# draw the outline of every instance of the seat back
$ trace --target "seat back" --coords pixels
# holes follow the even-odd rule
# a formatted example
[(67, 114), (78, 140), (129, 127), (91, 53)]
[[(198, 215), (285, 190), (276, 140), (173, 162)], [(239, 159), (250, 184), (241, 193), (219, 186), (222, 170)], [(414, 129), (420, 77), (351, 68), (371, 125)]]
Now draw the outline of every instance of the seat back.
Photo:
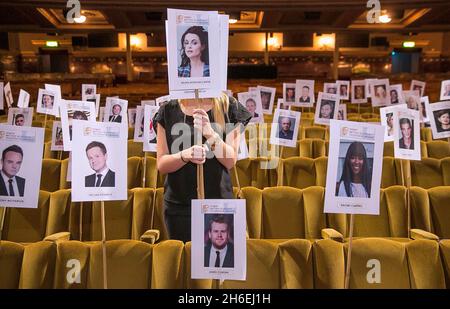
[(449, 143), (445, 141), (433, 140), (434, 141), (430, 141), (426, 142), (427, 153), (428, 157), (438, 159), (447, 158), (445, 157), (450, 157), (450, 150)]
[(142, 169), (141, 162), (141, 158), (139, 157), (129, 157), (127, 161), (127, 188), (130, 189), (136, 188), (138, 187), (142, 187), (142, 177), (141, 173)]
[(38, 208), (6, 208), (5, 218), (4, 222), (2, 240), (7, 240), (15, 242), (37, 242), (42, 240), (46, 235), (46, 230), (49, 210), (50, 192), (44, 191), (39, 191)]
[(283, 159), (281, 164), (283, 171), (282, 185), (287, 186), (298, 188), (306, 188), (317, 184), (316, 177), (315, 160), (310, 158), (292, 157), (294, 158)]
[(422, 158), (422, 161), (410, 161), (411, 171), (411, 180), (413, 186), (418, 186), (424, 188), (430, 188), (439, 186), (444, 185), (444, 181), (441, 168), (441, 161), (437, 159), (429, 158)]
[(61, 165), (61, 161), (56, 159), (42, 159), (42, 169), (40, 185), (40, 189), (45, 191), (52, 192), (59, 190), (60, 188)]

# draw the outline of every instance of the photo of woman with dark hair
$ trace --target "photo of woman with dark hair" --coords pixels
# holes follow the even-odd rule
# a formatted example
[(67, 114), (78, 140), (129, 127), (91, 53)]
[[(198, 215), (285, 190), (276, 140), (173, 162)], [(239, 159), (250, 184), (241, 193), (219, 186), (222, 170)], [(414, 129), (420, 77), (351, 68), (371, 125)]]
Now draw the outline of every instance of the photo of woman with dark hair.
[(365, 146), (360, 142), (355, 141), (350, 144), (347, 150), (343, 166), (341, 178), (337, 184), (336, 191), (336, 196), (345, 197), (349, 197), (370, 198), (371, 191), (372, 171), (370, 164), (367, 157)]
[(443, 132), (450, 131), (450, 111), (449, 109), (445, 109), (443, 110), (439, 110), (434, 112), (435, 121), (436, 125), (437, 132)]
[(181, 47), (180, 51), (181, 57), (181, 63), (178, 69), (178, 77), (210, 77), (209, 64), (208, 35), (208, 32), (201, 26), (190, 26), (183, 34), (181, 38)]

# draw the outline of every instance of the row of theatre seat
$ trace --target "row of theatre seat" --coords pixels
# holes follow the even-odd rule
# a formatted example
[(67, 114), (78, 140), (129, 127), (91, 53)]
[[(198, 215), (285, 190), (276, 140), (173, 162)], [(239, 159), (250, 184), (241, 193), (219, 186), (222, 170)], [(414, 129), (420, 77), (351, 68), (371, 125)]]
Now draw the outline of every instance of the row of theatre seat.
[[(306, 188), (310, 186), (325, 186), (328, 161), (327, 157), (312, 158), (304, 157), (291, 157), (286, 159), (268, 158), (248, 158), (237, 162), (236, 167), (231, 170), (231, 179), (234, 187), (252, 186), (258, 188), (273, 187), (283, 185), (298, 188)], [(411, 175), (411, 185), (426, 188), (450, 185), (450, 156), (442, 159), (424, 158), (420, 161), (410, 161)], [(131, 189), (139, 187), (154, 188), (163, 187), (165, 175), (159, 173), (156, 166), (156, 159), (152, 157), (143, 158), (139, 157), (132, 157), (127, 159), (127, 188)], [(43, 159), (40, 189), (52, 192), (62, 189), (71, 188), (71, 182), (67, 181), (67, 173), (70, 159), (59, 160), (55, 159)], [(395, 185), (406, 185), (402, 172), (406, 175), (407, 162), (391, 157), (383, 157), (382, 176), (381, 187), (384, 188)], [(143, 187), (144, 166), (145, 164), (145, 184)]]
[[(249, 187), (234, 190), (235, 195), (246, 200), (246, 221), (248, 237), (252, 239), (313, 239), (330, 238), (340, 242), (345, 242), (349, 234), (349, 215), (339, 214), (323, 214), (325, 188), (316, 186), (303, 189), (284, 187), (260, 189)], [(355, 215), (353, 237), (380, 237), (389, 238), (402, 242), (407, 241), (411, 238), (433, 240), (450, 239), (450, 187), (446, 186), (426, 190), (418, 187), (407, 188), (402, 186), (395, 186), (380, 190), (380, 215)], [(102, 239), (100, 202), (89, 202), (79, 203), (71, 202), (71, 190), (60, 190), (52, 193), (41, 190), (39, 198), (39, 207), (35, 209), (13, 208), (0, 208), (0, 216), (6, 211), (2, 236), (3, 240), (24, 243), (29, 243), (45, 240), (68, 240), (97, 241)], [(128, 200), (105, 202), (105, 224), (107, 240), (127, 239), (140, 240), (150, 243), (169, 239), (164, 223), (163, 206), (163, 189), (136, 188), (128, 191)], [(408, 196), (410, 200), (410, 211), (407, 206)], [(408, 212), (410, 216), (410, 226), (408, 222)]]
[[(312, 242), (304, 239), (280, 240), (273, 241), (269, 240), (247, 239), (247, 276), (245, 281), (225, 280), (221, 288), (277, 289), (282, 288), (344, 288), (346, 266), (345, 261), (348, 245), (327, 239)], [(387, 239), (377, 238), (362, 238), (352, 242), (349, 288), (441, 289), (450, 288), (450, 240), (438, 242), (427, 240), (415, 240), (402, 243)], [(101, 242), (84, 243), (76, 241), (62, 241), (57, 243), (44, 241), (25, 246), (3, 240), (0, 244), (0, 288), (18, 289), (43, 288), (75, 289), (80, 288), (103, 288), (103, 259)], [(208, 289), (217, 287), (217, 282), (205, 279), (191, 279), (191, 243), (169, 240), (154, 245), (134, 240), (116, 240), (106, 242), (107, 288), (133, 288), (137, 289), (186, 288)], [(368, 264), (377, 260), (379, 275), (372, 280), (368, 273), (375, 264)], [(79, 263), (79, 281), (73, 274), (73, 260)]]

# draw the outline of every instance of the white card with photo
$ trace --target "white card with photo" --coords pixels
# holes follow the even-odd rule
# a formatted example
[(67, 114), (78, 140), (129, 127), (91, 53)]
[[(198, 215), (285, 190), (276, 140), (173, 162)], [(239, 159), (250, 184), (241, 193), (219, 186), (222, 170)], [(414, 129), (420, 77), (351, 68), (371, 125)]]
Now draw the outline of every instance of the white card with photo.
[(53, 115), (56, 117), (60, 117), (59, 109), (59, 105), (62, 98), (61, 85), (45, 84), (45, 90), (47, 90), (53, 92), (55, 95), (53, 104), (54, 106), (53, 111)]
[(99, 108), (99, 112), (98, 119), (99, 122), (102, 122), (104, 118), (105, 108), (104, 106), (103, 106)]
[(380, 108), (380, 117), (381, 125), (385, 127), (384, 141), (386, 142), (395, 140), (394, 139), (394, 131), (395, 129), (393, 120), (393, 116), (394, 110), (401, 109), (405, 109), (407, 108), (406, 104), (397, 104), (397, 105), (385, 107)]
[(262, 109), (264, 114), (272, 114), (273, 112), (273, 107), (275, 99), (276, 88), (262, 86), (258, 86), (256, 91), (259, 91), (261, 99)]
[(12, 107), (12, 105), (14, 102), (12, 93), (10, 83), (9, 81), (4, 87), (4, 94), (8, 108)]
[[(97, 94), (93, 95), (86, 95), (84, 100), (83, 98), (82, 101), (85, 101), (94, 102), (95, 106), (96, 116), (97, 118), (99, 116), (100, 102), (101, 95), (100, 94)], [(101, 117), (100, 119), (102, 119)]]
[(331, 120), (330, 125), (330, 141), (326, 181), (325, 200), (324, 213), (364, 214), (379, 215), (379, 206), (382, 166), (384, 141), (383, 143), (384, 128), (380, 125), (367, 123)]
[(0, 82), (0, 110), (4, 110), (4, 82)]
[[(54, 121), (53, 123), (52, 132), (52, 136), (51, 151), (62, 151), (64, 150), (64, 146), (63, 131), (61, 121)], [(68, 171), (70, 170), (69, 168)]]
[[(134, 135), (134, 141), (137, 142), (143, 142), (144, 138), (144, 113), (143, 113), (145, 106), (137, 106), (135, 110), (136, 110), (135, 115)], [(155, 106), (149, 105), (150, 106), (154, 107)]]
[(319, 92), (316, 106), (315, 115), (314, 121), (316, 124), (329, 125), (331, 119), (337, 119), (338, 110), (340, 101), (338, 95), (336, 94), (327, 93)]
[(313, 80), (296, 80), (296, 88), (295, 92), (296, 96), (295, 102), (296, 102), (295, 106), (306, 107), (313, 107), (315, 101), (314, 90), (314, 85), (315, 81)]
[(246, 205), (244, 199), (218, 199), (198, 200), (192, 200), (191, 216), (192, 218), (191, 229), (192, 240), (191, 255), (191, 279), (197, 279), (241, 280), (246, 280), (247, 251), (246, 250)]
[(87, 97), (90, 96), (96, 95), (97, 94), (96, 89), (96, 84), (82, 84), (82, 101), (87, 101)]
[(43, 154), (44, 138), (44, 128), (13, 126), (0, 124), (0, 151), (2, 155), (0, 162), (1, 163), (0, 182), (0, 206), (5, 207), (30, 208), (38, 208), (38, 203), (41, 177), (42, 163), (42, 156), (37, 154)]
[(53, 110), (57, 108), (57, 107), (55, 103), (56, 99), (57, 96), (55, 92), (48, 90), (43, 89), (39, 89), (38, 93), (37, 106), (37, 110), (36, 108), (37, 113), (40, 113), (50, 115), (55, 115), (55, 111)]
[(429, 105), (429, 100), (428, 96), (424, 96), (420, 98), (419, 113), (421, 123), (430, 123), (430, 120), (427, 113), (427, 109), (426, 106)]
[(299, 128), (301, 113), (296, 111), (275, 109), (275, 112), (271, 129), (270, 144), (295, 148), (296, 147)]
[(141, 100), (141, 106), (149, 105), (154, 106), (156, 105), (156, 100)]
[(290, 109), (290, 105), (285, 105), (282, 98), (278, 98), (277, 101), (277, 107), (276, 107), (277, 109), (288, 110)]
[(238, 93), (238, 101), (249, 111), (252, 116), (251, 120), (249, 121), (252, 123), (262, 123), (264, 122), (262, 106), (261, 101), (261, 97), (259, 93), (259, 91), (253, 91), (249, 92), (246, 92)]
[(73, 128), (72, 124), (74, 120), (88, 121), (95, 122), (95, 106), (93, 102), (83, 101), (65, 100), (61, 100), (60, 106), (61, 118), (61, 122), (63, 130), (64, 146), (64, 151), (72, 151)]
[(367, 88), (368, 88), (366, 80), (352, 80), (351, 85), (352, 89), (351, 90), (351, 103), (354, 104), (361, 104), (366, 103), (368, 102), (367, 95)]
[(296, 84), (294, 83), (283, 83), (283, 101), (285, 105), (294, 105), (296, 101)]
[(408, 108), (414, 110), (419, 110), (420, 100), (420, 94), (418, 90), (414, 90), (416, 91), (403, 91), (403, 95), (405, 99), (405, 103), (406, 103)]
[(337, 120), (347, 120), (347, 105), (345, 104), (340, 104), (339, 106)]
[(26, 108), (29, 106), (30, 94), (22, 89), (21, 89), (19, 93), (19, 97), (18, 99), (17, 106), (20, 108)]
[(371, 85), (372, 83), (377, 81), (379, 79), (373, 78), (369, 78), (371, 79), (365, 79), (366, 83), (366, 96), (367, 98), (371, 98), (371, 90), (372, 92)]
[(389, 86), (390, 102), (391, 105), (398, 104), (405, 104), (405, 97), (404, 99), (402, 84), (394, 84), (396, 85), (391, 85)]
[(7, 123), (14, 126), (23, 126), (30, 127), (32, 126), (34, 107), (29, 107), (31, 108), (10, 108), (8, 111), (8, 116)]
[(389, 90), (389, 79), (377, 79), (371, 83), (371, 90), (370, 88), (371, 96), (371, 102), (373, 107), (383, 106), (387, 106), (391, 104), (391, 100)]
[(238, 151), (237, 160), (238, 161), (245, 159), (249, 157), (249, 153), (248, 148), (244, 134), (242, 134), (240, 139), (240, 143)]
[(127, 127), (119, 123), (111, 122), (94, 122), (75, 120), (73, 121), (72, 182), (72, 201), (90, 201), (127, 200), (127, 142), (128, 132)]
[(349, 100), (350, 94), (349, 96), (350, 90), (350, 81), (337, 80), (336, 83), (338, 93), (340, 100)]
[(113, 122), (125, 124), (127, 125), (127, 113), (128, 101), (117, 98), (115, 98), (109, 97), (108, 99), (107, 97), (104, 113), (103, 122)]
[(220, 37), (219, 41), (220, 61), (220, 88), (223, 92), (227, 90), (227, 83), (228, 61), (228, 56), (229, 34), (229, 16), (220, 14), (219, 16), (219, 25)]
[(146, 152), (156, 152), (157, 138), (156, 131), (153, 123), (153, 119), (155, 115), (158, 111), (159, 110), (159, 106), (152, 106), (146, 105), (144, 109), (144, 126), (143, 151)]
[(324, 93), (337, 94), (337, 84), (335, 83), (324, 83), (323, 90)]
[(221, 59), (220, 44), (221, 32), (219, 28), (219, 19), (217, 11), (200, 11), (168, 9), (167, 14), (168, 19), (166, 23), (166, 37), (172, 39), (166, 41), (167, 48), (168, 68), (169, 90), (171, 97), (180, 99), (185, 98), (195, 98), (195, 89), (198, 89), (199, 97), (204, 98), (219, 97), (221, 92), (221, 80), (220, 71)]
[(393, 112), (394, 132), (394, 154), (395, 158), (411, 160), (421, 160), (420, 130), (420, 122), (419, 111), (408, 109), (398, 109)]
[(171, 96), (170, 95), (166, 95), (164, 96), (163, 96), (156, 98), (155, 103), (156, 101), (156, 106), (162, 106), (160, 105), (170, 101), (171, 100)]
[(444, 102), (439, 102), (431, 104), (426, 104), (427, 114), (429, 116), (430, 124), (432, 131), (433, 135), (433, 139), (450, 138), (450, 101), (442, 101)]
[(440, 99), (441, 100), (450, 100), (450, 80), (446, 80), (441, 82)]
[(135, 108), (131, 108), (129, 109), (128, 110), (128, 124), (130, 128), (134, 128), (135, 127), (136, 117), (137, 109)]
[(68, 160), (66, 180), (67, 182), (71, 182), (72, 180), (72, 152), (69, 152), (69, 156)]
[(422, 97), (423, 97), (425, 92), (426, 82), (416, 80), (412, 80), (411, 82), (410, 89), (412, 91), (419, 91), (419, 96)]

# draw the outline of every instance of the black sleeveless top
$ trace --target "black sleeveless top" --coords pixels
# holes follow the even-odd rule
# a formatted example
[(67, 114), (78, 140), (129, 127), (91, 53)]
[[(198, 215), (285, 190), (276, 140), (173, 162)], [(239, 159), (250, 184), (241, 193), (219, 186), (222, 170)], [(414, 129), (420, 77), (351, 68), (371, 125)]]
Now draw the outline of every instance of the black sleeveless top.
[[(158, 123), (166, 130), (166, 140), (170, 154), (177, 153), (194, 145), (194, 134), (193, 117), (184, 114), (181, 109), (177, 100), (173, 100), (161, 105), (159, 110), (153, 119), (155, 131)], [(182, 208), (190, 213), (191, 200), (197, 198), (197, 184), (196, 173), (197, 169), (196, 164), (189, 162), (177, 171), (167, 174), (164, 187), (165, 187), (164, 200), (168, 202), (177, 208)], [(232, 185), (229, 171), (211, 154), (207, 154), (207, 158), (204, 164), (204, 186), (206, 199), (228, 199), (233, 198)], [(235, 99), (230, 97), (230, 102), (228, 112), (224, 114), (225, 124), (229, 124), (222, 134), (216, 130), (221, 135), (223, 140), (225, 140), (225, 136), (235, 127), (230, 125), (237, 125), (242, 124), (241, 133), (252, 117), (248, 110)], [(215, 121), (211, 110), (207, 112), (211, 123)], [(206, 140), (203, 137), (203, 144)]]

